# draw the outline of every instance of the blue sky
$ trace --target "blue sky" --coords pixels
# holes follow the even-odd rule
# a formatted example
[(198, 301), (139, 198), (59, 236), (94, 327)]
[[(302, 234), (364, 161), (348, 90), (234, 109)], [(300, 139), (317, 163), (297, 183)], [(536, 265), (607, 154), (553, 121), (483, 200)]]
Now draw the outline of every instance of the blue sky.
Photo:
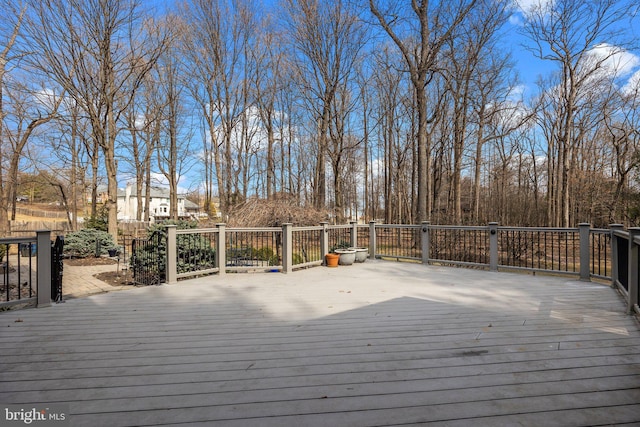
[[(540, 3), (547, 4), (555, 0), (514, 0), (518, 6), (510, 18), (505, 30), (516, 65), (526, 98), (534, 95), (537, 91), (536, 82), (540, 76), (546, 76), (555, 71), (558, 66), (552, 61), (539, 59), (523, 45), (532, 43), (520, 33), (525, 18), (522, 11)], [(640, 79), (640, 45), (636, 42), (635, 50), (630, 50), (620, 53), (607, 63), (611, 72), (615, 68), (621, 86), (628, 84), (631, 79)], [(630, 15), (628, 21), (621, 23), (625, 28), (627, 38), (631, 39), (640, 40), (640, 18), (638, 14), (640, 7), (639, 3), (634, 15)], [(615, 48), (612, 41), (603, 39), (596, 43), (602, 45), (591, 53), (595, 55), (608, 53), (608, 49)]]

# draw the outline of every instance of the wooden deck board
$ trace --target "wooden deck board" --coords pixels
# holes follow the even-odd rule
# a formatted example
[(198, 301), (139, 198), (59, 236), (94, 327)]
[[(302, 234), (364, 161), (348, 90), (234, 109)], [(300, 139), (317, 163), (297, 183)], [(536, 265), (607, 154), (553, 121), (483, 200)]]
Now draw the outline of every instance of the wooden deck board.
[(293, 425), (363, 426), (424, 424), (445, 425), (599, 425), (640, 423), (640, 332), (636, 319), (625, 315), (622, 300), (610, 287), (566, 279), (383, 262), (368, 263), (335, 269), (316, 268), (291, 274), (239, 274), (190, 280), (171, 286), (151, 287), (75, 300), (46, 309), (0, 313), (0, 403), (39, 404), (70, 404), (70, 425)]

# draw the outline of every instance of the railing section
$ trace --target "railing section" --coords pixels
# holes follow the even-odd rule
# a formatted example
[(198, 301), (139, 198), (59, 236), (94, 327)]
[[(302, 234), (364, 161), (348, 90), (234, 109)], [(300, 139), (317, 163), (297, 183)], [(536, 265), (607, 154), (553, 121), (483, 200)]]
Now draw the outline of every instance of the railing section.
[(176, 243), (177, 261), (176, 270), (177, 278), (183, 278), (190, 277), (218, 272), (216, 253), (217, 241), (219, 229), (211, 228), (209, 229), (196, 229), (176, 230)]
[(273, 227), (271, 228), (253, 228), (231, 229), (226, 229), (226, 271), (233, 271), (260, 270), (271, 271), (280, 271), (282, 268), (282, 229)]
[(429, 254), (428, 258), (430, 262), (438, 262), (457, 265), (466, 265), (489, 266), (489, 231), (487, 227), (465, 227), (443, 226), (431, 225), (429, 228)]
[(611, 285), (618, 289), (625, 299), (627, 303), (627, 313), (634, 312), (640, 314), (639, 282), (640, 278), (640, 228), (631, 228), (627, 231), (622, 230), (622, 226), (618, 225), (613, 225), (611, 239), (612, 269)]
[(515, 228), (499, 227), (499, 266), (517, 269), (525, 269), (531, 271), (541, 271), (580, 274), (580, 240), (579, 229), (527, 228)]
[(50, 305), (54, 291), (52, 284), (52, 243), (50, 239), (51, 235), (50, 231), (38, 231), (35, 237), (27, 237), (5, 238), (0, 239), (0, 303), (0, 308), (5, 308), (17, 305), (36, 305), (40, 307), (45, 307)]
[(335, 249), (344, 249), (352, 246), (352, 233), (353, 227), (350, 225), (336, 225), (328, 227), (328, 237), (329, 251), (333, 251)]
[(369, 225), (359, 224), (354, 224), (355, 232), (355, 247), (364, 248), (369, 248), (371, 243), (370, 238), (370, 234), (371, 228)]
[(298, 268), (322, 264), (324, 255), (322, 252), (321, 243), (322, 235), (324, 232), (324, 227), (297, 227), (292, 230), (292, 263), (293, 267)]
[(421, 228), (417, 225), (407, 225), (381, 224), (375, 226), (376, 240), (375, 257), (386, 259), (407, 260), (421, 260), (422, 256), (421, 241), (420, 233)]
[(590, 229), (590, 276), (596, 278), (610, 281), (612, 272), (611, 241), (612, 232), (608, 229)]
[(63, 260), (64, 240), (64, 236), (57, 236), (51, 247), (51, 300), (57, 302), (61, 302), (63, 298), (62, 286), (63, 278)]
[(0, 269), (2, 272), (2, 281), (0, 287), (0, 292), (2, 295), (1, 303), (10, 303), (33, 302), (28, 300), (35, 298), (36, 292), (36, 286), (37, 279), (34, 260), (37, 254), (37, 250), (36, 239), (35, 238), (25, 238), (3, 239), (0, 245), (0, 256), (1, 260)]
[(629, 229), (630, 236), (629, 265), (630, 274), (628, 280), (628, 292), (627, 294), (628, 310), (629, 314), (633, 311), (640, 315), (640, 294), (639, 290), (640, 286), (640, 254), (640, 229)]

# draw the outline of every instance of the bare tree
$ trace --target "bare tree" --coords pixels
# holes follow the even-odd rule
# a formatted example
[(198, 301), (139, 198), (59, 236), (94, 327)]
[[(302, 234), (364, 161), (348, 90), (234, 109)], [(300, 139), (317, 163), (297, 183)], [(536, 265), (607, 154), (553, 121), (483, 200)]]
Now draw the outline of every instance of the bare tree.
[(459, 0), (448, 2), (431, 2), (427, 0), (412, 0), (410, 9), (393, 2), (384, 8), (375, 0), (369, 0), (369, 7), (378, 22), (400, 50), (414, 89), (418, 119), (417, 136), (417, 169), (418, 173), (417, 196), (417, 221), (429, 220), (431, 208), (430, 186), (430, 156), (431, 146), (428, 136), (428, 110), (426, 89), (438, 68), (440, 52), (443, 46), (457, 31), (477, 2), (476, 0)]
[[(0, 166), (4, 162), (5, 152), (8, 151), (5, 142), (5, 137), (7, 125), (5, 122), (6, 115), (4, 98), (6, 90), (5, 83), (7, 72), (7, 68), (12, 61), (16, 59), (16, 54), (12, 50), (19, 35), (26, 8), (25, 6), (14, 8), (11, 1), (2, 1), (1, 5), (6, 14), (3, 20), (3, 24), (0, 28), (1, 32), (0, 35), (3, 47), (0, 53)], [(15, 203), (15, 199), (10, 198), (15, 191), (7, 188), (3, 171), (0, 169), (0, 231), (8, 231), (9, 226), (7, 212), (10, 205)], [(21, 56), (18, 52), (17, 57)]]
[(552, 2), (541, 2), (525, 12), (525, 23), (522, 31), (533, 43), (528, 47), (537, 57), (559, 64), (557, 84), (548, 89), (557, 92), (557, 101), (554, 113), (557, 119), (549, 135), (553, 153), (553, 184), (552, 195), (556, 196), (550, 200), (554, 205), (553, 210), (552, 224), (566, 227), (570, 225), (570, 192), (571, 152), (578, 140), (576, 133), (576, 114), (581, 102), (591, 89), (590, 84), (602, 71), (608, 61), (623, 50), (627, 44), (622, 38), (625, 28), (616, 24), (625, 19), (633, 6), (632, 2), (620, 2), (612, 0), (560, 0)]
[(610, 102), (614, 108), (603, 109), (604, 133), (613, 151), (613, 155), (615, 186), (609, 210), (609, 223), (619, 222), (620, 219), (627, 219), (625, 210), (622, 201), (625, 187), (628, 182), (629, 176), (633, 170), (640, 166), (640, 81), (630, 82), (627, 87), (619, 88), (615, 84), (611, 84), (611, 93)]
[[(246, 84), (243, 79), (248, 44), (255, 25), (252, 6), (249, 2), (202, 0), (191, 0), (187, 5), (185, 11), (190, 26), (185, 35), (185, 55), (190, 65), (192, 79), (190, 87), (191, 94), (198, 104), (208, 132), (204, 141), (205, 161), (212, 162), (215, 169), (206, 175), (212, 181), (205, 183), (206, 190), (205, 199), (212, 196), (213, 179), (215, 178), (223, 218), (227, 216), (233, 203), (234, 169), (234, 133), (247, 107), (244, 103), (245, 95), (243, 88)], [(212, 200), (205, 200), (206, 204), (210, 205)]]
[(145, 31), (154, 29), (143, 25), (138, 2), (131, 0), (61, 0), (34, 1), (30, 2), (33, 12), (30, 16), (27, 41), (30, 49), (39, 53), (31, 62), (33, 66), (50, 76), (80, 105), (91, 124), (93, 138), (102, 150), (107, 176), (107, 191), (108, 227), (110, 234), (117, 237), (117, 172), (116, 139), (120, 130), (118, 124), (120, 117), (129, 105), (145, 74), (152, 68), (163, 49), (167, 39), (161, 36), (150, 37)]
[(350, 80), (352, 71), (364, 42), (365, 33), (355, 12), (346, 1), (340, 0), (325, 2), (317, 0), (284, 0), (284, 6), (287, 10), (286, 25), (296, 54), (294, 61), (297, 71), (297, 77), (309, 109), (317, 126), (317, 156), (314, 180), (314, 203), (317, 208), (322, 208), (326, 202), (326, 164), (330, 127), (333, 118), (331, 108), (339, 90)]
[[(267, 143), (266, 150), (266, 173), (265, 182), (266, 198), (271, 199), (276, 191), (276, 165), (275, 156), (277, 133), (277, 126), (282, 117), (282, 113), (276, 110), (279, 91), (283, 90), (283, 77), (282, 73), (284, 54), (282, 47), (282, 41), (278, 39), (269, 18), (263, 23), (262, 34), (256, 39), (256, 44), (251, 51), (256, 72), (252, 74), (254, 79), (255, 103), (260, 120), (266, 134)], [(279, 135), (280, 142), (282, 145), (282, 135)]]
[(12, 214), (10, 219), (15, 219), (15, 202), (17, 197), (18, 177), (19, 167), (26, 145), (33, 135), (37, 128), (53, 120), (57, 115), (63, 96), (54, 93), (44, 89), (39, 92), (35, 92), (23, 85), (15, 86), (9, 93), (13, 123), (5, 132), (5, 139), (8, 143), (6, 158), (8, 165), (6, 172), (6, 182), (2, 182), (2, 193), (0, 205), (0, 218), (5, 230), (8, 230), (7, 209), (11, 207)]
[[(469, 13), (467, 22), (459, 29), (457, 37), (448, 39), (446, 43), (446, 57), (448, 61), (442, 72), (446, 80), (448, 90), (452, 92), (453, 116), (453, 165), (452, 178), (453, 222), (457, 224), (462, 224), (462, 208), (461, 204), (462, 194), (461, 179), (464, 150), (468, 137), (472, 102), (477, 96), (475, 80), (482, 77), (481, 73), (486, 70), (481, 67), (487, 56), (495, 54), (498, 31), (507, 20), (509, 3), (504, 1), (490, 1), (480, 0), (475, 8)], [(503, 66), (505, 62), (495, 62), (493, 66)], [(485, 88), (479, 87), (480, 92)]]

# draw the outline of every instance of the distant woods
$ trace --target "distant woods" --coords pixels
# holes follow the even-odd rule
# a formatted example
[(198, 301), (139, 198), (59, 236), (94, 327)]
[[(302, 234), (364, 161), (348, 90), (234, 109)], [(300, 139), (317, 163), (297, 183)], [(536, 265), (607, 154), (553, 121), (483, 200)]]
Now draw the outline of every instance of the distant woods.
[[(590, 0), (555, 0), (524, 11), (515, 9), (511, 1), (471, 0), (391, 2), (380, 0), (281, 0), (267, 6), (256, 0), (185, 0), (156, 10), (134, 0), (0, 0), (4, 14), (0, 29), (0, 228), (5, 230), (26, 177), (46, 177), (70, 213), (86, 209), (90, 216), (98, 213), (98, 189), (104, 187), (110, 233), (116, 233), (117, 187), (135, 181), (139, 220), (149, 219), (141, 202), (158, 182), (171, 189), (171, 215), (177, 216), (177, 193), (189, 191), (204, 210), (224, 221), (248, 199), (259, 198), (327, 213), (337, 223), (358, 219), (397, 223), (484, 224), (494, 220), (506, 225), (573, 226), (584, 221), (600, 227), (614, 222), (640, 224), (640, 183), (638, 179), (640, 133), (640, 74), (630, 77), (640, 64), (630, 29), (635, 18), (632, 1)], [(518, 79), (513, 50), (525, 50), (550, 66), (534, 86), (525, 87)]]

